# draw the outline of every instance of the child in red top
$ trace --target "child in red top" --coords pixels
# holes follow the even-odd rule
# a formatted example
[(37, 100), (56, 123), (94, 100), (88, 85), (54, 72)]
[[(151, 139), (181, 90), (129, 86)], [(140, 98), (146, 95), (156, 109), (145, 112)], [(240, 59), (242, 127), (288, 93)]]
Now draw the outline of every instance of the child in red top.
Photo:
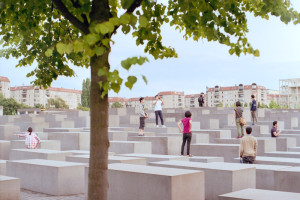
[[(187, 140), (187, 155), (191, 157), (192, 155), (190, 153), (190, 144), (192, 137), (192, 130), (191, 132), (192, 126), (192, 121), (191, 117), (192, 115), (190, 111), (186, 111), (185, 114), (185, 118), (180, 121), (177, 125), (178, 125), (178, 127), (183, 134), (183, 140), (181, 149), (181, 153), (182, 157), (184, 154), (184, 147)], [(183, 129), (182, 131), (181, 124), (183, 124)]]

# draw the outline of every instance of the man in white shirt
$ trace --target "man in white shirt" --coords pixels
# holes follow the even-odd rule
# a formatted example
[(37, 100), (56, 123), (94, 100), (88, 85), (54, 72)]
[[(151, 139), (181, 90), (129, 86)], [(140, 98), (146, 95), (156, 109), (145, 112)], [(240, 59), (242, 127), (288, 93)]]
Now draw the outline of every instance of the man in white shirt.
[(164, 127), (165, 129), (166, 125), (165, 127), (162, 113), (162, 105), (164, 105), (164, 104), (161, 98), (156, 95), (155, 98), (155, 100), (153, 104), (154, 106), (155, 115), (156, 119), (156, 126), (159, 127), (158, 122), (158, 115), (160, 118), (162, 127)]

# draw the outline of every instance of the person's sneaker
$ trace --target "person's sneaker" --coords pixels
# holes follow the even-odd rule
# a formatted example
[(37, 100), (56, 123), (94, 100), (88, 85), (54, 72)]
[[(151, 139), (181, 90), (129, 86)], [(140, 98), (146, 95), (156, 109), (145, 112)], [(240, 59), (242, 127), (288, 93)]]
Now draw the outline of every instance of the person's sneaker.
[(157, 128), (159, 128), (159, 125), (156, 125)]
[(164, 126), (163, 124), (162, 128), (166, 128), (165, 124)]

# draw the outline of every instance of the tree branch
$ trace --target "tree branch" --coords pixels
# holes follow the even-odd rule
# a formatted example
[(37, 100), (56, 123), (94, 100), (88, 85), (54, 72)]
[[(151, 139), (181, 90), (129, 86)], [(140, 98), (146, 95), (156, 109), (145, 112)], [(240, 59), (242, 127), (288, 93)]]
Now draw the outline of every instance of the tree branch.
[[(135, 0), (132, 4), (127, 10), (126, 13), (131, 14), (135, 11), (135, 9), (139, 7), (141, 4), (141, 2), (144, 0)], [(115, 26), (114, 30), (111, 34), (111, 35), (115, 34), (117, 30), (120, 26), (120, 25), (116, 26)]]
[(63, 16), (71, 22), (71, 23), (85, 34), (88, 34), (89, 32), (89, 28), (88, 30), (89, 25), (80, 21), (80, 20), (70, 13), (66, 6), (63, 4), (61, 0), (52, 0), (52, 1), (56, 6), (57, 9), (61, 12)]

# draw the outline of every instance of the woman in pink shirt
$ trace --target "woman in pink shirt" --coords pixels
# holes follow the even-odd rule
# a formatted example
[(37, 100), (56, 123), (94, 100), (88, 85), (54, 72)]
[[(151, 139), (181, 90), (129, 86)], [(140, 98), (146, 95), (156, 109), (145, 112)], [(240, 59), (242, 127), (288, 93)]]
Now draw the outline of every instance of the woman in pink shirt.
[[(190, 144), (192, 137), (192, 130), (191, 132), (192, 126), (192, 121), (191, 117), (192, 115), (190, 111), (186, 111), (185, 114), (185, 118), (180, 121), (177, 125), (178, 125), (178, 127), (183, 134), (183, 138), (181, 150), (181, 154), (183, 157), (184, 153), (184, 147), (187, 140), (187, 155), (191, 157), (192, 155), (190, 153)], [(183, 124), (183, 129), (182, 131), (181, 124)]]
[(21, 137), (25, 137), (25, 144), (27, 149), (34, 149), (38, 148), (38, 144), (40, 143), (40, 138), (34, 133), (32, 133), (32, 129), (30, 126), (27, 131), (27, 133), (23, 134), (14, 134), (17, 136)]

